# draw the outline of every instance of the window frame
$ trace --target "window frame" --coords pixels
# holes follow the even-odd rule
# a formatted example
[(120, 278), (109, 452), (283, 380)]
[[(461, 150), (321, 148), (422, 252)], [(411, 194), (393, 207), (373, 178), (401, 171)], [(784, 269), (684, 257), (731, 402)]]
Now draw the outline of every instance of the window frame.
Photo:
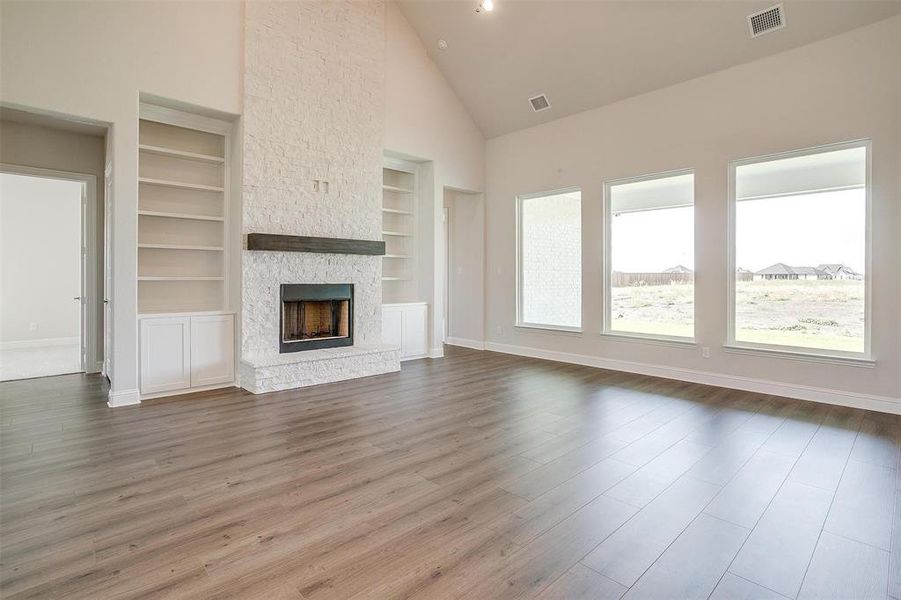
[[(582, 195), (582, 188), (578, 186), (569, 186), (539, 192), (520, 194), (515, 197), (515, 259), (516, 263), (515, 274), (515, 294), (516, 310), (514, 327), (558, 332), (579, 333), (583, 332), (584, 318), (584, 260), (580, 267), (580, 312), (579, 316), (580, 326), (576, 327), (550, 324), (528, 322), (523, 320), (523, 292), (522, 287), (523, 247), (522, 214), (523, 201), (532, 199), (578, 192)], [(584, 243), (581, 235), (582, 217), (582, 202), (580, 197), (580, 251), (584, 259)]]
[[(682, 168), (668, 171), (657, 172), (605, 181), (603, 185), (603, 263), (602, 302), (603, 302), (601, 335), (607, 337), (677, 346), (692, 347), (697, 346), (697, 287), (698, 277), (697, 264), (695, 260), (695, 280), (693, 284), (693, 336), (678, 336), (622, 331), (612, 329), (612, 205), (611, 191), (614, 186), (688, 175), (692, 175), (692, 209), (696, 206), (694, 199), (696, 192), (696, 173), (694, 168)], [(697, 257), (697, 221), (693, 217), (693, 253)]]
[[(872, 309), (872, 139), (864, 138), (842, 142), (821, 145), (729, 161), (728, 172), (727, 231), (727, 309), (726, 340), (723, 345), (725, 352), (785, 358), (811, 362), (863, 366), (875, 366), (871, 348)], [(746, 165), (798, 157), (809, 156), (856, 148), (865, 148), (865, 221), (864, 338), (864, 352), (855, 352), (785, 345), (759, 343), (736, 340), (736, 227), (737, 223), (736, 168)]]

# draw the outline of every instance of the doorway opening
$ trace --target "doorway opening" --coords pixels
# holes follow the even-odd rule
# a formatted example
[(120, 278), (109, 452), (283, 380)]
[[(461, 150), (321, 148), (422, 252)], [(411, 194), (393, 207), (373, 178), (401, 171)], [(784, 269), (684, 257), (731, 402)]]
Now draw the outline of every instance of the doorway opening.
[(485, 231), (484, 203), (482, 194), (445, 188), (443, 201), (444, 272), (443, 331), (445, 344), (484, 349)]
[(85, 363), (89, 345), (93, 351), (92, 320), (88, 309), (92, 307), (89, 275), (93, 275), (87, 249), (89, 214), (88, 192), (93, 193), (94, 177), (90, 176), (3, 165), (0, 169), (0, 381), (88, 371)]

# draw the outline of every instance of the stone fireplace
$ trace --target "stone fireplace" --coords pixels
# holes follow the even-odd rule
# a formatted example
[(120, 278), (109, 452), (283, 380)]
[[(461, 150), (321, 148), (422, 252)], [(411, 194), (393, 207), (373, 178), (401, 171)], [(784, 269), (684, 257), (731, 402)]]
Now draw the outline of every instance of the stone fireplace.
[[(239, 365), (241, 387), (257, 394), (379, 374), (400, 370), (399, 351), (381, 342), (382, 258), (383, 254), (381, 200), (384, 111), (384, 3), (378, 2), (262, 2), (245, 4), (244, 111), (242, 122), (242, 231), (245, 240), (241, 271), (241, 359)], [(284, 303), (283, 283), (328, 288), (337, 284), (352, 286), (350, 297), (293, 298), (312, 302), (303, 306)]]

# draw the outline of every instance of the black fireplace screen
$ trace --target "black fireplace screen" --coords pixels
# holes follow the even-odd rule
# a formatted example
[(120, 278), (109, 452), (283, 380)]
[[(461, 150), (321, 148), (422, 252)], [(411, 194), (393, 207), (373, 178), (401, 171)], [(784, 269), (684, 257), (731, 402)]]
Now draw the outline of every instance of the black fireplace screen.
[(280, 349), (281, 353), (332, 347), (348, 346), (353, 344), (353, 284), (282, 284), (281, 288)]

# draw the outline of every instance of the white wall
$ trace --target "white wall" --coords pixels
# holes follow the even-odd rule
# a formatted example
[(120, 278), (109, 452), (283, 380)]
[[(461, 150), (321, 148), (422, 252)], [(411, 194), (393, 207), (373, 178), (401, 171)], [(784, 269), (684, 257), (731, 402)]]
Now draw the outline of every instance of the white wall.
[(80, 305), (72, 299), (81, 295), (81, 268), (80, 264), (82, 183), (0, 173), (0, 344), (41, 339), (78, 338), (80, 334)]
[(112, 124), (110, 141), (113, 167), (114, 223), (113, 256), (114, 279), (111, 297), (114, 331), (112, 392), (131, 392), (137, 389), (136, 257), (137, 164), (137, 129), (139, 92), (143, 92), (231, 114), (241, 113), (242, 4), (237, 2), (84, 2), (0, 2), (0, 102)]
[(430, 303), (432, 354), (440, 354), (441, 319), (434, 316), (442, 314), (444, 301), (443, 266), (441, 209), (445, 187), (478, 192), (484, 190), (485, 142), (479, 129), (427, 53), (422, 43), (397, 6), (389, 2), (386, 15), (385, 130), (385, 150), (416, 160), (430, 161), (423, 173), (424, 202), (420, 204), (419, 233), (424, 242), (419, 249), (419, 263), (422, 282), (421, 299)]
[[(98, 300), (103, 299), (103, 243), (102, 236), (104, 203), (103, 199), (105, 142), (103, 137), (68, 131), (26, 123), (0, 121), (0, 163), (94, 175), (96, 179), (96, 218), (97, 246), (95, 251), (96, 287), (94, 294)], [(98, 301), (96, 305), (95, 323), (96, 355), (93, 360), (97, 363), (103, 360), (103, 303)], [(87, 365), (91, 370), (94, 365)]]
[(484, 217), (484, 203), (482, 195), (446, 190), (444, 196), (444, 204), (448, 211), (447, 275), (448, 323), (447, 335), (451, 343), (484, 342), (484, 250), (485, 240)]
[[(896, 306), (901, 295), (899, 160), (899, 121), (901, 117), (901, 16), (839, 36), (611, 105), (489, 140), (487, 155), (487, 327), (490, 342), (508, 350), (538, 354), (569, 353), (571, 359), (648, 371), (696, 379), (703, 373), (718, 375), (720, 383), (750, 385), (749, 378), (789, 384), (773, 391), (872, 405), (892, 409), (901, 393), (901, 320)], [(866, 137), (873, 138), (872, 205), (872, 345), (876, 368), (842, 366), (724, 353), (722, 346), (726, 336), (727, 167), (729, 160)], [(699, 346), (711, 346), (711, 359), (702, 359), (699, 349), (602, 339), (602, 193), (603, 181), (681, 168), (695, 168), (696, 194), (697, 339)], [(537, 332), (515, 328), (515, 195), (580, 185), (583, 199), (583, 334)], [(838, 391), (830, 396), (808, 388)]]

